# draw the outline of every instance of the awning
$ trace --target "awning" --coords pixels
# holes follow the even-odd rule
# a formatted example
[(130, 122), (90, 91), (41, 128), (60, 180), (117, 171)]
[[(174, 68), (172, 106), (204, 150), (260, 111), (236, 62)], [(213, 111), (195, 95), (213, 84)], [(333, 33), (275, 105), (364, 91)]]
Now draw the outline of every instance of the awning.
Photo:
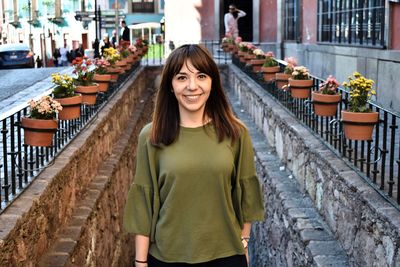
[(148, 22), (146, 23), (142, 23), (131, 25), (128, 26), (129, 29), (134, 29), (151, 28), (160, 28), (160, 23), (152, 22)]
[(126, 14), (125, 19), (126, 23), (129, 27), (129, 25), (144, 23), (151, 22), (159, 23), (162, 18), (165, 15), (163, 14), (158, 14), (148, 13), (150, 14), (142, 13), (135, 13), (131, 14)]

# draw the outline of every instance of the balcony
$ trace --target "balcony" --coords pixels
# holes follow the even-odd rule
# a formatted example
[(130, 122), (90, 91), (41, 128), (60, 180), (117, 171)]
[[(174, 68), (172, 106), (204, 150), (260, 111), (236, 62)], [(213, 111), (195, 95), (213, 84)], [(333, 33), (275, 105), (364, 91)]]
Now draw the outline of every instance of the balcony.
[(132, 13), (154, 13), (154, 2), (133, 2), (132, 5)]

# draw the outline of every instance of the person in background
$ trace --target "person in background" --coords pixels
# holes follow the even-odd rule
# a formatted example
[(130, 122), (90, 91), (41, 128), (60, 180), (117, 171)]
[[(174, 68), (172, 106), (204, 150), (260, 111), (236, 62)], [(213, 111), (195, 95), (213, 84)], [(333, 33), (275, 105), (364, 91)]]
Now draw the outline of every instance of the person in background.
[(115, 47), (116, 49), (117, 43), (117, 37), (116, 30), (113, 30), (112, 33), (111, 43), (114, 49)]
[(57, 67), (59, 66), (60, 56), (61, 58), (60, 51), (58, 48), (56, 48), (53, 53), (53, 58), (54, 66)]
[(41, 68), (43, 66), (42, 61), (39, 56), (37, 56), (36, 61), (36, 66), (37, 68)]
[(235, 5), (231, 4), (230, 6), (229, 4), (229, 12), (225, 14), (224, 18), (225, 30), (225, 34), (228, 35), (233, 36), (231, 37), (235, 38), (239, 36), (238, 23), (238, 19), (247, 15), (244, 11), (237, 9)]
[(75, 58), (78, 57), (82, 57), (84, 56), (84, 52), (83, 45), (80, 43), (77, 49), (75, 49)]
[(127, 231), (135, 234), (135, 267), (188, 266), (237, 267), (248, 267), (248, 246), (252, 221), (264, 220), (264, 211), (260, 184), (256, 174), (253, 148), (250, 135), (244, 124), (234, 116), (221, 84), (219, 70), (210, 53), (201, 45), (191, 44), (178, 47), (168, 57), (163, 70), (160, 84), (155, 103), (152, 122), (144, 127), (139, 136), (136, 157), (136, 171), (133, 183), (129, 191), (124, 213), (124, 225)]
[(175, 45), (173, 41), (171, 39), (169, 42), (169, 47), (170, 51), (173, 51), (175, 49)]
[(112, 44), (110, 43), (108, 35), (105, 35), (102, 42), (101, 49), (101, 54), (103, 57), (104, 49), (112, 47)]
[(68, 48), (66, 40), (64, 40), (64, 46), (59, 49), (60, 53), (61, 64), (59, 65), (64, 66), (68, 66), (68, 59), (67, 55), (69, 52), (69, 48)]
[(130, 36), (129, 29), (126, 24), (125, 20), (124, 19), (121, 23), (121, 28), (122, 26), (121, 32), (122, 30), (121, 39), (124, 41), (130, 42)]

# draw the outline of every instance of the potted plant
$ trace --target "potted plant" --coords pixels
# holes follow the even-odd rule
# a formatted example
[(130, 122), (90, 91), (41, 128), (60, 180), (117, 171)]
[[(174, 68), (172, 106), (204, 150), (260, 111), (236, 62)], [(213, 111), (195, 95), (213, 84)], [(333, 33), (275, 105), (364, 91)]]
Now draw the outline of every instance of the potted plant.
[(239, 46), (239, 45), (242, 41), (242, 38), (239, 36), (234, 39), (233, 44), (231, 44), (231, 49), (230, 49), (232, 54), (236, 56), (238, 56)]
[(108, 48), (105, 48), (103, 54), (104, 58), (110, 63), (110, 65), (107, 69), (107, 71), (110, 75), (111, 73), (111, 82), (116, 82), (118, 78), (118, 75), (124, 72), (124, 71), (122, 68), (118, 67), (115, 65), (116, 63), (120, 58), (119, 52), (114, 48), (112, 47)]
[(276, 76), (274, 75), (280, 71), (280, 68), (278, 62), (274, 59), (274, 55), (272, 51), (270, 51), (265, 54), (265, 60), (261, 70), (263, 72), (263, 76), (264, 80), (265, 81), (269, 82), (274, 80)]
[(149, 45), (149, 41), (146, 39), (142, 39), (142, 47), (143, 55), (145, 55), (147, 53)]
[(98, 88), (100, 92), (105, 92), (108, 90), (110, 79), (111, 81), (111, 74), (107, 73), (107, 69), (110, 65), (108, 61), (105, 59), (98, 59), (96, 60), (95, 61), (95, 67), (96, 65), (95, 72), (93, 77), (93, 81), (97, 83), (99, 86)]
[(284, 69), (284, 72), (282, 73), (277, 73), (275, 74), (276, 84), (278, 89), (282, 89), (286, 88), (288, 83), (288, 79), (290, 78), (294, 68), (297, 64), (296, 59), (293, 57), (289, 57), (284, 59), (284, 61), (287, 63)]
[(349, 82), (343, 82), (343, 86), (349, 89), (349, 109), (340, 111), (343, 124), (345, 138), (352, 140), (372, 140), (372, 135), (375, 124), (378, 122), (378, 112), (373, 112), (369, 106), (368, 102), (376, 92), (372, 88), (374, 81), (370, 79), (367, 79), (358, 72), (354, 72), (353, 75), (348, 78)]
[(321, 116), (332, 116), (336, 115), (337, 109), (337, 105), (341, 100), (341, 95), (337, 91), (339, 84), (335, 78), (331, 75), (329, 75), (326, 81), (320, 84), (319, 91), (312, 92), (312, 102), (314, 106), (314, 111), (316, 115)]
[(263, 64), (265, 60), (265, 56), (263, 51), (260, 49), (255, 49), (253, 52), (253, 53), (255, 56), (255, 58), (250, 60), (250, 63), (253, 67), (253, 71), (255, 72), (259, 72), (261, 71), (261, 67)]
[(73, 74), (75, 74), (74, 82), (76, 86), (76, 90), (75, 91), (82, 94), (82, 102), (88, 105), (93, 105), (96, 103), (96, 99), (98, 91), (98, 84), (93, 82), (94, 70), (92, 67), (93, 64), (91, 60), (85, 57), (79, 59), (75, 59), (72, 63), (74, 67)]
[(301, 99), (305, 99), (310, 97), (311, 89), (314, 80), (310, 79), (309, 72), (307, 68), (303, 66), (296, 66), (293, 70), (291, 78), (288, 80), (290, 88), (291, 96), (294, 98)]
[(129, 67), (128, 64), (127, 59), (130, 54), (128, 47), (130, 42), (124, 41), (123, 40), (117, 48), (118, 52), (120, 56), (120, 59), (115, 62), (115, 65), (119, 67), (120, 67), (126, 71), (130, 69), (130, 65)]
[(247, 43), (247, 52), (244, 56), (245, 62), (249, 65), (251, 60), (256, 58), (255, 54), (252, 52), (257, 49), (256, 46), (255, 46), (251, 43)]
[(224, 52), (229, 52), (230, 50), (230, 46), (233, 42), (233, 40), (231, 36), (230, 35), (226, 35), (226, 36), (222, 38), (221, 48), (222, 48)]
[(38, 100), (31, 100), (28, 102), (30, 107), (30, 117), (22, 117), (21, 122), (21, 126), (24, 130), (24, 144), (32, 146), (51, 146), (53, 139), (54, 134), (57, 130), (58, 126), (58, 120), (56, 119), (56, 115), (62, 108), (59, 102), (55, 101), (52, 97), (48, 96), (43, 96)]
[(80, 117), (81, 106), (82, 100), (82, 95), (75, 92), (76, 87), (74, 83), (73, 78), (66, 74), (62, 75), (58, 73), (51, 74), (52, 77), (52, 83), (56, 85), (53, 89), (52, 93), (56, 101), (60, 103), (63, 108), (58, 115), (59, 120), (70, 120), (75, 119)]
[(135, 44), (135, 45), (138, 49), (138, 52), (140, 56), (144, 56), (146, 53), (148, 49), (148, 44), (147, 40), (141, 38), (137, 38)]
[(250, 43), (245, 42), (242, 42), (238, 43), (238, 55), (240, 59), (240, 62), (246, 62), (245, 57), (246, 54), (248, 54), (248, 44)]
[(132, 61), (131, 64), (134, 64), (137, 59), (138, 59), (137, 50), (136, 46), (132, 44), (128, 46), (128, 48), (131, 54)]

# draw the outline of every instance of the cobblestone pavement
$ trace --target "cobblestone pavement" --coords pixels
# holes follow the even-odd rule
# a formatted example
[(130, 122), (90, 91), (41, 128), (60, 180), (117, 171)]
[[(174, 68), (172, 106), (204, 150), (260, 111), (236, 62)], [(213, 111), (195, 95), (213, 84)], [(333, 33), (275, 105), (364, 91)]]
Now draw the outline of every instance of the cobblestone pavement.
[(72, 69), (63, 67), (64, 68), (50, 68), (28, 69), (22, 69), (0, 70), (0, 114), (8, 113), (16, 107), (18, 107), (23, 104), (25, 105), (27, 101), (50, 89), (53, 86), (51, 82), (51, 74), (54, 73), (59, 72), (63, 73), (72, 71), (70, 70)]

